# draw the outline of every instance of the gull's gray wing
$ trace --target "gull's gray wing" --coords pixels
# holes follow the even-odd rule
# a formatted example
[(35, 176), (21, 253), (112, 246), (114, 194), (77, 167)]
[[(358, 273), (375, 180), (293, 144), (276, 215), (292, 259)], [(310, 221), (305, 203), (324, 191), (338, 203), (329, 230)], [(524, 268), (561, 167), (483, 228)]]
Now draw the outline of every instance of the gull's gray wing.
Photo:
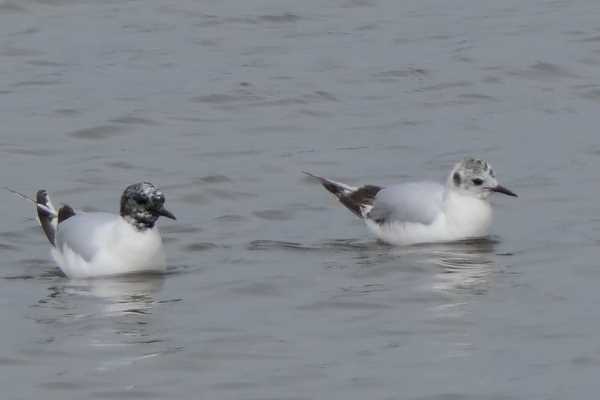
[(445, 193), (445, 187), (439, 183), (429, 182), (416, 182), (389, 186), (379, 191), (375, 197), (372, 208), (367, 215), (368, 218), (378, 223), (395, 222), (408, 222), (426, 224), (431, 224), (437, 216), (442, 210)]
[(97, 231), (108, 224), (112, 224), (118, 221), (119, 216), (115, 214), (96, 212), (76, 214), (70, 217), (59, 224), (56, 234), (56, 246), (61, 252), (65, 244), (74, 252), (81, 256), (85, 261), (90, 261), (100, 248), (102, 244), (94, 241)]

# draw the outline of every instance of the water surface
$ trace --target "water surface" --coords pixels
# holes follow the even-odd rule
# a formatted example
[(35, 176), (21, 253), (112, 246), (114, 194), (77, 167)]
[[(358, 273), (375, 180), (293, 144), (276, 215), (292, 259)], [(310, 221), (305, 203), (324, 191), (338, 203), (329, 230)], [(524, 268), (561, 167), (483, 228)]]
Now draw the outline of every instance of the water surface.
[[(0, 0), (0, 119), (1, 184), (29, 193), (45, 187), (57, 201), (92, 210), (117, 210), (119, 193), (130, 183), (148, 179), (162, 188), (178, 221), (161, 221), (170, 267), (166, 276), (70, 281), (59, 274), (29, 205), (5, 192), (0, 247), (3, 257), (0, 285), (0, 306), (4, 321), (0, 341), (0, 377), (4, 399), (127, 398), (310, 399), (328, 398), (441, 400), (590, 398), (598, 391), (600, 234), (598, 107), (600, 103), (600, 25), (595, 1), (395, 1), (391, 0), (279, 1), (143, 1)], [(300, 172), (307, 170), (351, 183), (386, 184), (421, 178), (444, 179), (451, 165), (466, 155), (483, 156), (493, 164), (501, 182), (519, 194), (519, 199), (497, 197), (493, 235), (484, 241), (395, 249), (375, 242), (361, 223)]]

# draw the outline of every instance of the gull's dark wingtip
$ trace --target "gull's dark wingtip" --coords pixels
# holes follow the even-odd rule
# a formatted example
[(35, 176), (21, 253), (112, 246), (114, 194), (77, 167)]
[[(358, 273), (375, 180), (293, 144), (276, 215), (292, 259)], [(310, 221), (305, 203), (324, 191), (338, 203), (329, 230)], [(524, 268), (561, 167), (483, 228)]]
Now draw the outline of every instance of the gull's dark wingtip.
[(38, 218), (43, 230), (51, 244), (55, 247), (56, 223), (55, 218), (57, 218), (57, 215), (50, 212), (53, 208), (50, 201), (47, 191), (42, 189), (36, 192), (36, 200), (35, 198), (36, 205), (41, 205), (44, 207), (36, 207)]
[[(54, 209), (50, 201), (47, 191), (42, 189), (37, 191), (34, 199), (28, 196), (6, 186), (3, 186), (4, 189), (18, 196), (35, 204), (38, 220), (42, 228), (48, 239), (53, 246), (55, 246), (56, 220), (59, 215)], [(65, 219), (72, 215), (68, 215)], [(73, 210), (69, 207), (71, 211)]]
[(360, 187), (353, 187), (343, 183), (335, 181), (315, 175), (306, 171), (301, 171), (305, 174), (313, 178), (318, 179), (325, 189), (337, 197), (340, 202), (354, 214), (361, 218), (365, 217), (363, 211), (371, 206), (377, 193), (382, 189), (380, 187), (372, 185), (367, 185)]
[(57, 223), (59, 224), (71, 217), (75, 215), (76, 215), (76, 213), (73, 208), (68, 205), (65, 204), (59, 209), (58, 214), (58, 218)]

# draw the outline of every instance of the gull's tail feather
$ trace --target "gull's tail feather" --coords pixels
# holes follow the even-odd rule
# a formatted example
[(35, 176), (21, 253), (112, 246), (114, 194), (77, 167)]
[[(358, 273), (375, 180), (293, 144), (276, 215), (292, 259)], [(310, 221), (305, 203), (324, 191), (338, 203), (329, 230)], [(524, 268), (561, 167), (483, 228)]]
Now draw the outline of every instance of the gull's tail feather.
[(303, 172), (309, 176), (318, 179), (324, 188), (336, 196), (340, 202), (354, 214), (361, 218), (365, 218), (371, 209), (376, 195), (381, 189), (380, 187), (372, 185), (367, 185), (359, 187), (355, 187), (318, 176), (312, 174), (307, 172)]

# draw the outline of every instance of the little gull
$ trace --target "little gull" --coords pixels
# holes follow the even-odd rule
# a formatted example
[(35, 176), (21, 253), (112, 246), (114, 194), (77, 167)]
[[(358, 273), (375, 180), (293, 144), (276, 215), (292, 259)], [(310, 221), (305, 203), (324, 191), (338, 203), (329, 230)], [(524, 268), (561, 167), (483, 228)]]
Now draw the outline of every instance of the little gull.
[(488, 198), (493, 191), (516, 197), (515, 193), (498, 184), (493, 170), (490, 164), (481, 159), (465, 158), (454, 166), (445, 184), (430, 182), (419, 182), (399, 184), (386, 187), (370, 185), (355, 187), (308, 173), (306, 174), (317, 179), (327, 190), (335, 195), (342, 204), (357, 216), (364, 220), (368, 228), (382, 241), (394, 245), (408, 245), (422, 243), (446, 242), (483, 237), (487, 235), (492, 218), (492, 209)]
[(120, 215), (101, 212), (77, 212), (66, 204), (57, 211), (52, 204), (45, 190), (38, 190), (35, 201), (10, 189), (8, 189), (22, 197), (34, 201), (39, 222), (52, 246), (51, 253), (61, 270), (70, 278), (85, 278), (147, 272), (164, 272), (166, 267), (161, 237), (155, 224), (160, 215), (175, 220), (175, 216), (164, 207), (165, 198), (162, 192), (149, 182), (142, 182), (128, 186), (121, 196)]

